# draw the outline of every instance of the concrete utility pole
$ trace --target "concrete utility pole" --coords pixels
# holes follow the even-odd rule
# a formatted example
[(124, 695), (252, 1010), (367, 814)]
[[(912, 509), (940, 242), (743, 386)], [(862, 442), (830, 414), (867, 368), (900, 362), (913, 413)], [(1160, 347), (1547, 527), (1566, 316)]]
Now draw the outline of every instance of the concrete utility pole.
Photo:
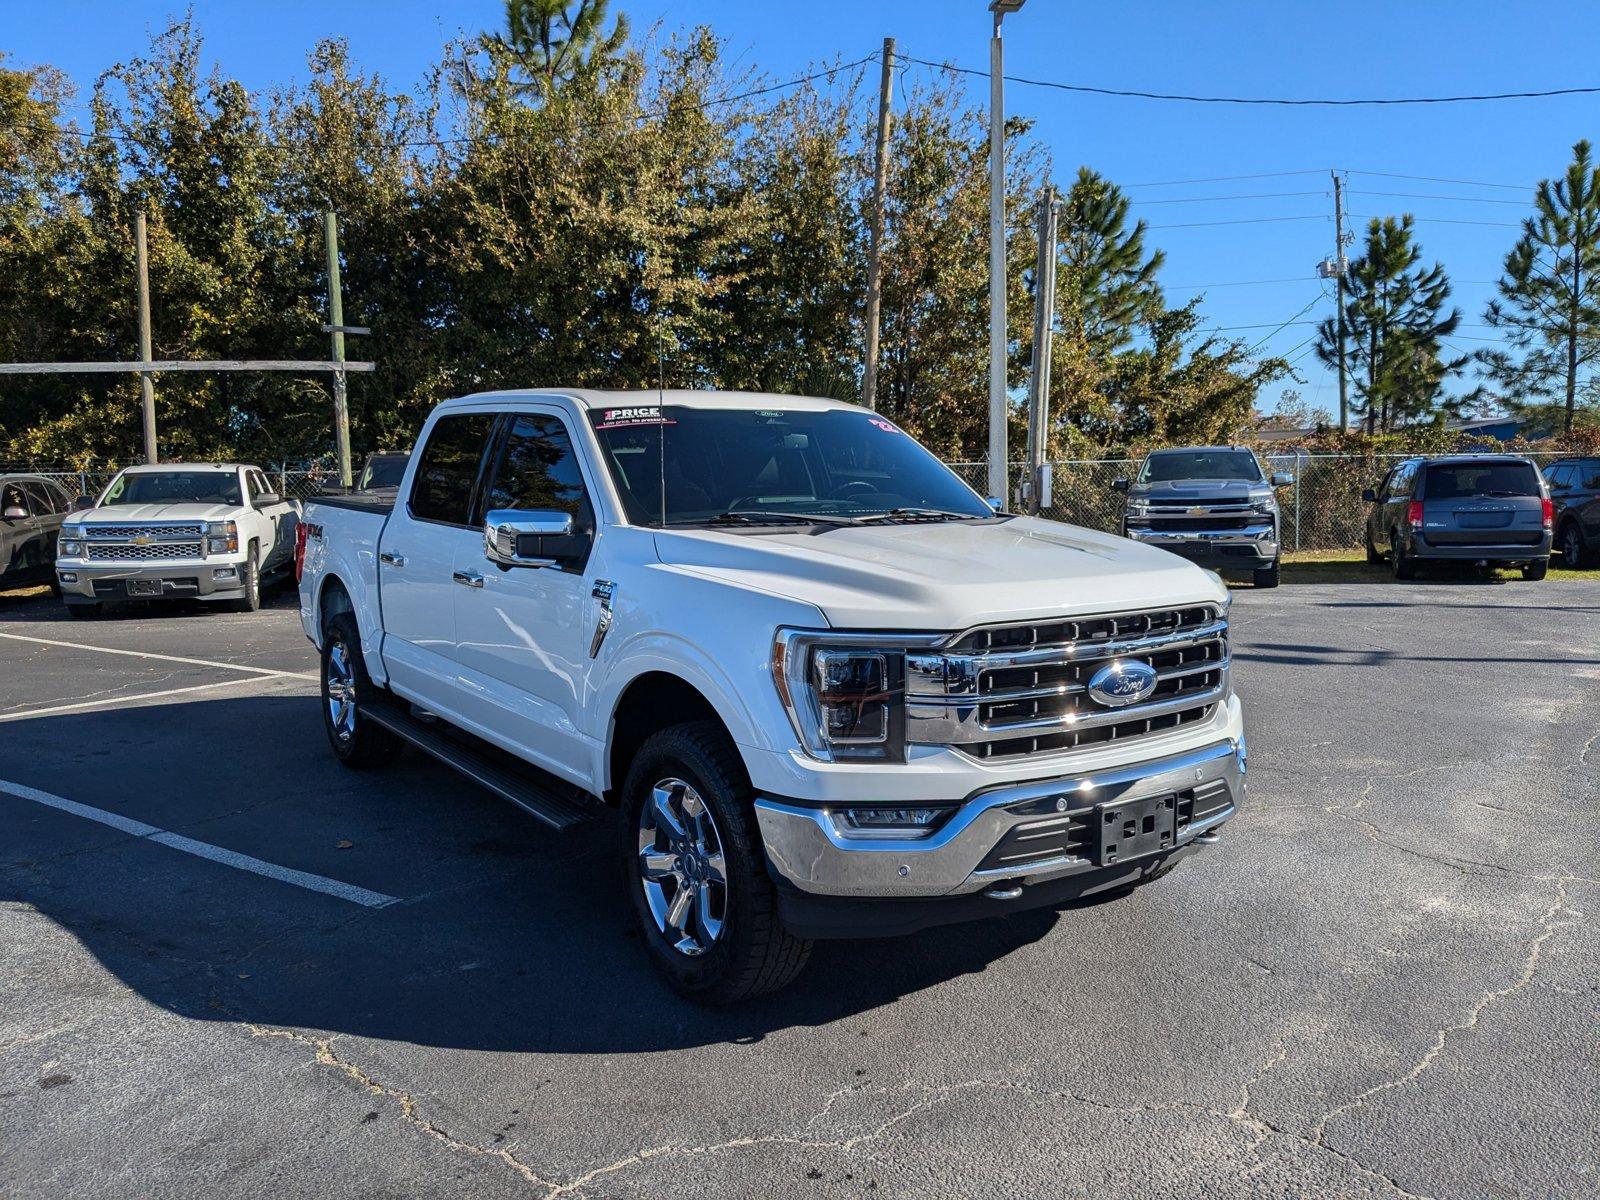
[(325, 245), (326, 249), (332, 358), (339, 365), (333, 374), (336, 447), (341, 483), (346, 488), (352, 487), (352, 474), (346, 373), (343, 366), (345, 358), (344, 329), (336, 215), (330, 205), (324, 212)]
[(1347, 430), (1349, 409), (1347, 389), (1345, 307), (1345, 278), (1347, 270), (1342, 198), (1342, 178), (1337, 172), (1333, 172), (1336, 231), (1336, 250), (1335, 257), (1338, 389), (1339, 395), (1339, 420), (1341, 433)]
[(992, 0), (993, 30), (990, 47), (990, 341), (988, 476), (988, 495), (1004, 499), (1007, 495), (1008, 455), (1007, 420), (1007, 354), (1004, 127), (1002, 23), (1005, 15), (1019, 11), (1025, 0)]
[(883, 42), (872, 212), (871, 216), (866, 305), (866, 356), (863, 385), (863, 402), (866, 408), (875, 410), (878, 370), (881, 296), (881, 250), (884, 233), (885, 205), (891, 123), (891, 107), (896, 43), (894, 37), (886, 37)]
[(146, 365), (140, 374), (144, 460), (150, 465), (159, 462), (155, 419), (153, 378), (149, 365), (152, 360), (152, 341), (147, 251), (146, 217), (142, 210), (135, 213), (136, 260), (140, 362)]
[(1028, 418), (1026, 510), (1034, 514), (1050, 502), (1048, 483), (1049, 392), (1052, 363), (1057, 261), (1057, 203), (1054, 187), (1046, 184), (1040, 205), (1037, 260), (1035, 274), (1034, 336)]

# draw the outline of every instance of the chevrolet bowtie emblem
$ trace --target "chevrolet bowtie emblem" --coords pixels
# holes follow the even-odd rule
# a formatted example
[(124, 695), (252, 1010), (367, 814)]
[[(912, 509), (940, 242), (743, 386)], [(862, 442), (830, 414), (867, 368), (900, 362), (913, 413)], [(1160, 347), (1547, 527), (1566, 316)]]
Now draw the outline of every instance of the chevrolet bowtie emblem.
[(145, 546), (153, 543), (154, 539), (150, 536), (140, 535), (132, 538), (132, 544), (139, 546)]
[(1191, 516), (1197, 516), (1206, 515), (1207, 509), (1203, 506), (1195, 506), (1187, 509), (1187, 514)]

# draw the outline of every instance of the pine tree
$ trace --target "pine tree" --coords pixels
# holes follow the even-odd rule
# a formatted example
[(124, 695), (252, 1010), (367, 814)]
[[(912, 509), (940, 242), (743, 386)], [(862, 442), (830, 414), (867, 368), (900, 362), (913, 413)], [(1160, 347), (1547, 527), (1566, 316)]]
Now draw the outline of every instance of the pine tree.
[[(1370, 431), (1389, 431), (1459, 411), (1465, 400), (1443, 396), (1443, 381), (1469, 361), (1465, 356), (1450, 359), (1444, 354), (1443, 339), (1453, 333), (1461, 321), (1459, 309), (1443, 310), (1450, 293), (1449, 279), (1440, 263), (1424, 269), (1420, 246), (1413, 238), (1414, 219), (1409, 214), (1373, 220), (1368, 227), (1365, 254), (1352, 263), (1346, 282), (1345, 321), (1348, 339), (1346, 359), (1354, 374), (1356, 414), (1365, 418)], [(1327, 318), (1319, 327), (1316, 351), (1320, 360), (1332, 368), (1339, 361), (1335, 318)]]
[(629, 28), (626, 16), (619, 13), (609, 33), (603, 31), (610, 0), (505, 0), (507, 33), (486, 35), (484, 42), (519, 65), (530, 81), (524, 88), (548, 98), (580, 72), (618, 56), (626, 44)]
[(1506, 257), (1497, 295), (1486, 307), (1485, 322), (1503, 331), (1510, 349), (1488, 349), (1477, 356), (1483, 373), (1507, 408), (1520, 414), (1535, 414), (1563, 404), (1562, 430), (1571, 433), (1582, 384), (1579, 377), (1600, 355), (1600, 175), (1591, 158), (1589, 142), (1580, 140), (1573, 148), (1573, 158), (1562, 179), (1541, 181), (1535, 191), (1533, 216), (1524, 219), (1522, 235)]

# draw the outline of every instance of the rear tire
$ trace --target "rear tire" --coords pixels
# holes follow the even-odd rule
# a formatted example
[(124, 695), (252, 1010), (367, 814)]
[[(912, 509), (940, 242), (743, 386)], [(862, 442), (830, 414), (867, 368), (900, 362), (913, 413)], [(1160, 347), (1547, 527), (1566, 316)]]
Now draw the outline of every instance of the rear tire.
[(1592, 556), (1584, 541), (1581, 529), (1575, 520), (1570, 520), (1563, 526), (1559, 542), (1563, 564), (1566, 569), (1572, 570), (1585, 568), (1591, 565)]
[(352, 613), (341, 612), (331, 618), (324, 636), (320, 670), (323, 723), (333, 752), (342, 765), (355, 769), (366, 769), (386, 765), (396, 757), (403, 744), (398, 736), (362, 717), (361, 706), (372, 701), (376, 688), (367, 673), (361, 651), (359, 630)]
[(1406, 553), (1398, 533), (1394, 531), (1391, 535), (1391, 562), (1394, 576), (1397, 580), (1406, 581), (1415, 580), (1417, 572), (1417, 564), (1414, 557)]
[(261, 606), (261, 580), (258, 559), (258, 547), (252, 542), (242, 574), (242, 584), (245, 595), (230, 604), (231, 611), (248, 613), (258, 611)]
[(623, 792), (622, 875), (650, 957), (674, 989), (689, 1000), (708, 1005), (729, 1005), (777, 990), (795, 979), (807, 962), (812, 942), (791, 935), (779, 920), (775, 887), (767, 873), (748, 778), (734, 745), (716, 721), (699, 721), (668, 727), (647, 739), (633, 760)]
[(1548, 571), (1548, 559), (1526, 564), (1521, 568), (1524, 581), (1539, 581), (1545, 579)]
[(1253, 573), (1253, 583), (1256, 588), (1275, 588), (1279, 586), (1281, 564), (1275, 560), (1269, 567), (1256, 569)]

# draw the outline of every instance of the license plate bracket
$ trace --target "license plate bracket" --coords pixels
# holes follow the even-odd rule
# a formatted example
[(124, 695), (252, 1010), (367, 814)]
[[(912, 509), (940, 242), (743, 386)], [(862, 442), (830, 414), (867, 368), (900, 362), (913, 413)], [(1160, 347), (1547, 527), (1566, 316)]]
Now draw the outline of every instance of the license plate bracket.
[(125, 582), (127, 595), (131, 597), (138, 597), (161, 596), (161, 580), (149, 579), (145, 580), (137, 579), (130, 579)]
[(1147, 855), (1171, 849), (1175, 845), (1176, 827), (1176, 795), (1164, 794), (1099, 805), (1095, 808), (1097, 835), (1097, 862), (1103, 866), (1110, 866)]

